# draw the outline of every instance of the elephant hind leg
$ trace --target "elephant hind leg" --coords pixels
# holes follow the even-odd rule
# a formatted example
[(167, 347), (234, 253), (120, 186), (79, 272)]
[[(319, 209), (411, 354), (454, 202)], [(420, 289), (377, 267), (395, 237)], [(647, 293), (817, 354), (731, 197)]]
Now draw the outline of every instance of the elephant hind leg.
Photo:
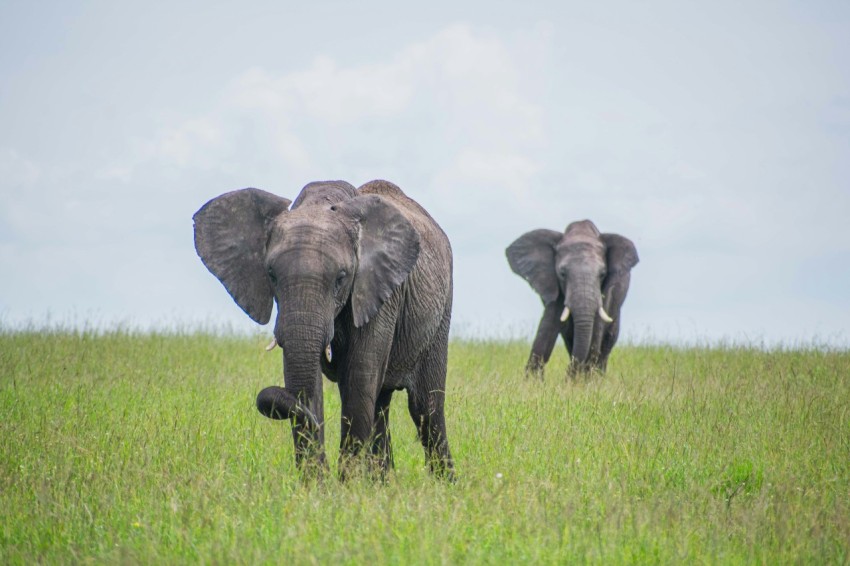
[(371, 447), (371, 453), (374, 461), (377, 465), (383, 477), (388, 471), (394, 467), (394, 462), (391, 441), (389, 422), (390, 401), (394, 390), (384, 390), (379, 393), (376, 404), (375, 415), (375, 424)]
[(408, 392), (408, 403), (410, 415), (417, 429), (417, 433), (425, 452), (426, 459), (432, 472), (439, 477), (454, 480), (453, 461), (448, 444), (443, 406), (444, 400), (444, 391), (440, 390), (427, 391), (421, 396), (413, 392)]
[(407, 390), (409, 413), (417, 429), (417, 433), (425, 452), (425, 456), (432, 473), (450, 481), (454, 481), (454, 466), (448, 442), (444, 410), (449, 319), (447, 315), (434, 341), (414, 372), (412, 386)]

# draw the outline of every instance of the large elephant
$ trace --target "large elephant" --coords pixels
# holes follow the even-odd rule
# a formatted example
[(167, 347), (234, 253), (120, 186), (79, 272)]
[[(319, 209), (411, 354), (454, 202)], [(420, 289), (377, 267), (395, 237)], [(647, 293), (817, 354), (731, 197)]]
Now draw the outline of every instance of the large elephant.
[(570, 223), (564, 233), (545, 229), (534, 230), (521, 236), (506, 249), (507, 258), (512, 270), (525, 279), (540, 296), (544, 305), (544, 310), (526, 367), (527, 374), (543, 377), (543, 369), (551, 354), (559, 333), (563, 338), (571, 360), (570, 373), (594, 369), (605, 372), (609, 355), (617, 340), (620, 327), (620, 312), (629, 288), (631, 270), (639, 261), (636, 248), (630, 240), (620, 235), (601, 233), (589, 219)]
[(320, 472), (325, 469), (322, 373), (337, 384), (341, 397), (341, 427), (340, 474), (344, 479), (352, 458), (369, 446), (371, 460), (382, 473), (393, 466), (389, 421), (390, 400), (394, 391), (404, 389), (408, 397), (408, 407), (433, 473), (451, 478), (454, 466), (447, 441), (444, 405), (448, 339), (452, 304), (452, 251), (445, 233), (424, 209), (392, 183), (376, 179), (356, 189), (344, 181), (317, 182), (305, 186), (290, 208), (290, 200), (254, 188), (234, 191), (210, 200), (194, 216), (196, 249), (206, 267), (220, 280), (237, 304), (259, 325), (269, 322), (274, 301), (278, 305), (273, 341), (283, 349), (284, 387), (270, 386), (258, 394), (257, 407), (262, 414), (273, 419), (291, 419), (297, 465), (315, 464)]

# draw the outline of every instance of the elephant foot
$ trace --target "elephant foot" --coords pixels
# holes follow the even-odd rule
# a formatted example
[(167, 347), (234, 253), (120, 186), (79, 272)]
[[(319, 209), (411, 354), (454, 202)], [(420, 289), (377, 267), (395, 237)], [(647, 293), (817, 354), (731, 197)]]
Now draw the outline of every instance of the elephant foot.
[(457, 480), (452, 460), (447, 460), (440, 459), (436, 460), (432, 460), (430, 464), (431, 473), (437, 478), (441, 480), (446, 481), (449, 483), (456, 483)]
[(525, 371), (525, 375), (526, 379), (529, 379), (543, 381), (545, 380), (545, 374), (543, 368), (531, 368), (527, 367)]
[(544, 379), (544, 372), (545, 362), (543, 358), (536, 354), (532, 353), (526, 365), (525, 372), (526, 379), (527, 378), (543, 381)]
[(386, 461), (366, 451), (355, 454), (351, 453), (341, 454), (338, 463), (338, 477), (341, 482), (345, 482), (362, 479), (379, 483), (387, 483), (390, 468), (386, 465)]
[(572, 362), (568, 368), (567, 373), (567, 378), (573, 381), (579, 378), (586, 380), (590, 379), (596, 375), (601, 375), (605, 373), (605, 369), (594, 363), (578, 363)]

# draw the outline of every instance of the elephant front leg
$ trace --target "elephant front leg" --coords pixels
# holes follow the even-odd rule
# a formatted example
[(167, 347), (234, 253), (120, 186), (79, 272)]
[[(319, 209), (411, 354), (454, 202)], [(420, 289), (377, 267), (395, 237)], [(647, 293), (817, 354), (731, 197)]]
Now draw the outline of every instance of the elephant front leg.
[(560, 333), (563, 339), (564, 344), (566, 348), (568, 361), (572, 359), (572, 348), (574, 337), (574, 328), (571, 320), (569, 320), (561, 326)]
[(621, 309), (627, 294), (629, 278), (627, 275), (623, 280), (607, 289), (605, 294), (606, 300), (605, 309), (613, 319), (613, 322), (606, 326), (601, 339), (598, 367), (602, 372), (606, 372), (608, 359), (617, 342), (620, 330), (621, 320)]
[[(384, 452), (383, 460), (389, 464), (391, 459), (388, 419), (389, 415), (388, 408), (392, 392), (386, 392), (382, 390), (393, 342), (393, 334), (391, 330), (395, 325), (395, 315), (392, 309), (383, 308), (363, 328), (349, 328), (349, 346), (344, 356), (339, 359), (340, 367), (338, 385), (341, 397), (341, 430), (339, 464), (340, 479), (344, 479), (357, 469), (372, 474), (375, 470), (373, 466), (373, 439), (379, 437), (377, 447)], [(367, 454), (363, 457), (364, 447)]]
[(602, 339), (601, 348), (598, 365), (600, 370), (604, 373), (607, 369), (607, 363), (609, 356), (617, 341), (619, 333), (619, 317), (607, 327)]
[(323, 392), (320, 373), (316, 378), (315, 392), (308, 399), (305, 404), (313, 416), (308, 420), (302, 415), (296, 415), (291, 419), (292, 427), (292, 435), (294, 443), (296, 465), (308, 476), (321, 477), (328, 469), (324, 447), (324, 411)]
[(359, 458), (364, 447), (368, 445), (374, 428), (374, 419), (376, 412), (376, 395), (373, 390), (374, 385), (364, 387), (360, 379), (347, 379), (339, 383), (342, 406), (339, 463), (339, 475), (343, 481), (356, 469), (357, 465), (362, 463)]
[(555, 301), (545, 306), (532, 347), (525, 371), (527, 377), (534, 377), (543, 379), (545, 365), (551, 356), (556, 340), (563, 325), (560, 320), (560, 313), (563, 308), (562, 301)]

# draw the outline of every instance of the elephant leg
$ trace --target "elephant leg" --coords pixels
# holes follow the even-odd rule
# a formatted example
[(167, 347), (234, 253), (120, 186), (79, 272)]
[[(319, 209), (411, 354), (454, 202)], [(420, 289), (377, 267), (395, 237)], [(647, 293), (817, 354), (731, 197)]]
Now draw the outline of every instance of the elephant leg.
[(373, 459), (379, 467), (382, 477), (389, 470), (394, 467), (389, 421), (390, 403), (392, 396), (394, 390), (384, 390), (379, 393), (377, 400), (374, 419), (375, 425), (372, 440), (371, 451)]
[(535, 377), (543, 379), (544, 367), (550, 358), (560, 330), (563, 325), (560, 320), (560, 315), (563, 308), (562, 301), (556, 301), (546, 305), (538, 326), (538, 330), (533, 343), (531, 353), (526, 365), (526, 376)]
[(613, 319), (613, 322), (607, 325), (603, 334), (600, 347), (599, 362), (598, 364), (601, 371), (606, 371), (608, 358), (618, 339), (620, 329), (621, 315), (621, 308), (627, 295), (630, 277), (626, 274), (619, 281), (605, 289), (605, 306), (606, 310)]
[(408, 391), (408, 406), (411, 417), (417, 429), (417, 433), (425, 452), (426, 459), (433, 474), (450, 480), (454, 480), (453, 461), (447, 439), (446, 426), (444, 412), (444, 391), (436, 391), (421, 392), (415, 391)]
[(589, 370), (605, 372), (602, 362), (601, 364), (602, 356), (601, 351), (604, 338), (608, 331), (609, 325), (597, 317), (595, 322), (587, 365)]
[(329, 470), (324, 449), (324, 420), (323, 408), (321, 404), (311, 403), (311, 406), (320, 408), (320, 415), (316, 416), (319, 426), (318, 430), (313, 430), (309, 422), (304, 418), (299, 416), (292, 419), (292, 434), (295, 444), (295, 459), (297, 467), (303, 469), (307, 476), (320, 477)]
[(349, 473), (349, 469), (361, 451), (368, 443), (373, 429), (376, 403), (376, 396), (374, 392), (363, 389), (361, 385), (352, 382), (353, 380), (345, 380), (345, 382), (341, 381), (339, 385), (342, 407), (339, 462), (339, 476), (344, 480)]
[(390, 318), (391, 314), (379, 312), (366, 327), (356, 330), (351, 336), (349, 349), (344, 361), (345, 369), (338, 383), (341, 399), (341, 426), (339, 464), (340, 476), (344, 480), (349, 468), (364, 448), (369, 450), (375, 429), (376, 417), (380, 410), (378, 401), (392, 345), (392, 334), (372, 330), (392, 327), (385, 317)]
[(571, 320), (566, 322), (568, 323), (562, 325), (560, 331), (560, 335), (562, 336), (568, 355), (568, 359), (571, 359), (572, 355), (572, 348), (574, 336), (574, 328)]
[(449, 318), (447, 314), (430, 350), (420, 362), (414, 372), (412, 387), (407, 390), (409, 413), (417, 429), (418, 436), (423, 446), (431, 472), (450, 481), (454, 481), (454, 466), (448, 442), (444, 410)]
[(606, 329), (603, 335), (598, 365), (601, 371), (604, 372), (607, 370), (607, 364), (608, 358), (618, 338), (620, 325), (619, 324), (619, 319), (615, 319)]

